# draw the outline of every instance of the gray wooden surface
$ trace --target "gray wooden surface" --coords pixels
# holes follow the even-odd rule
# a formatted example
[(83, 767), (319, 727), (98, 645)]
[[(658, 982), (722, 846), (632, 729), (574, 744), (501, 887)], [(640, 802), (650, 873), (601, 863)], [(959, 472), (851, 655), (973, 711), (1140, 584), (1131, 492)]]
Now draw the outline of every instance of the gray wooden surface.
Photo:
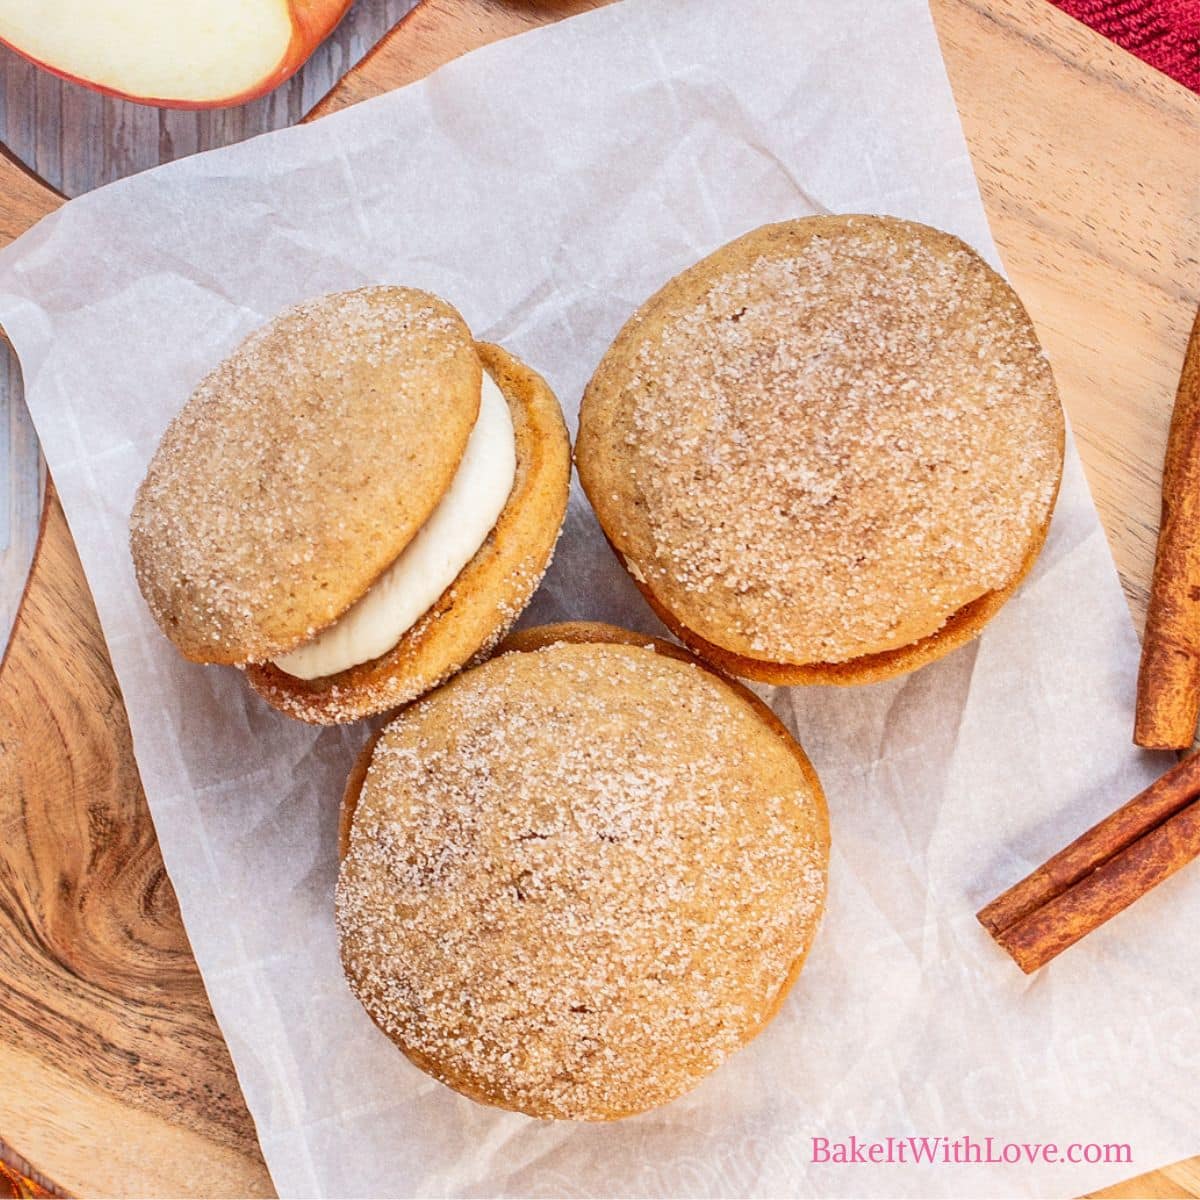
[[(345, 19), (296, 76), (267, 97), (237, 108), (199, 112), (159, 109), (116, 100), (59, 80), (0, 46), (0, 141), (41, 179), (70, 197), (152, 166), (297, 122), (414, 4), (417, 0), (358, 0)], [(44, 470), (21, 396), (19, 367), (7, 346), (0, 340), (0, 653), (7, 643), (35, 547), (44, 487)]]

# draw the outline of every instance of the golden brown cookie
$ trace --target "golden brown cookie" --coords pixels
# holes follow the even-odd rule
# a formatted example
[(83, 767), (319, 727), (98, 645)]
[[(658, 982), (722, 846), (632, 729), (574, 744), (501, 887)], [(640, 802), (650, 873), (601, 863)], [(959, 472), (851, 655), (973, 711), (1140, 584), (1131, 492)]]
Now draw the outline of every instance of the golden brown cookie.
[(203, 380), (165, 432), (137, 494), (131, 517), (131, 547), (139, 585), (159, 625), (187, 658), (206, 663), (243, 664), (287, 652), (342, 614), (396, 558), (435, 507), (457, 466), (480, 406), (481, 366), (468, 329), (455, 309), (428, 293), (397, 287), (379, 287), (322, 297), (290, 309), (253, 334)]
[[(408, 701), (497, 641), (528, 601), (547, 565), (565, 512), (570, 468), (568, 440), (557, 401), (541, 378), (497, 347), (476, 345), (457, 311), (433, 295), (405, 288), (375, 287), (323, 297), (287, 311), (252, 336), (204, 380), (166, 432), (137, 495), (131, 519), (131, 548), (139, 585), (156, 620), (186, 658), (247, 666), (254, 686), (272, 703), (294, 717), (324, 723), (352, 720)], [(453, 481), (477, 417), (485, 365), (509, 405), (516, 453), (515, 482), (495, 527), (449, 588), (386, 655), (337, 674), (308, 680), (288, 675), (270, 661), (311, 641), (361, 599), (418, 533)]]
[(491, 661), (460, 675), (400, 713), (366, 750), (346, 789), (336, 910), (343, 964), (352, 989), (377, 1023), (421, 1069), (476, 1100), (546, 1118), (605, 1120), (640, 1112), (682, 1095), (766, 1026), (799, 973), (823, 911), (829, 827), (821, 786), (804, 753), (765, 705), (675, 646), (607, 626), (574, 623), (517, 633)]
[(256, 691), (281, 711), (313, 723), (336, 723), (395, 708), (416, 698), (476, 657), (490, 652), (529, 602), (549, 564), (565, 512), (569, 488), (570, 456), (568, 439), (558, 402), (543, 379), (498, 346), (477, 342), (478, 355), (508, 401), (517, 445), (517, 475), (509, 500), (489, 538), (434, 605), (387, 654), (334, 675), (312, 680), (297, 679), (268, 662), (247, 667), (247, 678)]
[(659, 615), (690, 647), (733, 673), (776, 683), (859, 683), (913, 670), (976, 635), (1024, 577), (1044, 542), (1062, 470), (1065, 426), (1052, 375), (1027, 314), (1012, 289), (964, 242), (926, 226), (886, 217), (838, 216), (786, 222), (751, 231), (668, 282), (623, 327), (589, 383), (582, 404), (576, 458), (582, 484), (614, 549)]

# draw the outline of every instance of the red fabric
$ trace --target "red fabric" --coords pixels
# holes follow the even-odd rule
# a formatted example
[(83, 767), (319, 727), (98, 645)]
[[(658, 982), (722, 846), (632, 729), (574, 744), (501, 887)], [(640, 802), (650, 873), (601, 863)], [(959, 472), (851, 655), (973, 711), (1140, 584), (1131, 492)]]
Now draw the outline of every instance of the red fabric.
[(1200, 0), (1051, 0), (1055, 5), (1194, 91), (1200, 93)]

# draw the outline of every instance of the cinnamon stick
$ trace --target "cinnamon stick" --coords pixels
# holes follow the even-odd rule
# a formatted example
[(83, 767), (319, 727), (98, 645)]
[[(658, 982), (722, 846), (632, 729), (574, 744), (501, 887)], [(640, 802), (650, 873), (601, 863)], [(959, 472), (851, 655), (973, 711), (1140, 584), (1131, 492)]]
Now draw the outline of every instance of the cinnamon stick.
[(1147, 748), (1178, 749), (1191, 745), (1200, 709), (1200, 311), (1192, 328), (1172, 417), (1163, 474), (1163, 496), (1159, 536), (1138, 682), (1134, 742)]
[(1184, 761), (980, 911), (977, 918), (1026, 973), (1033, 972), (1124, 909), (1200, 855), (1200, 755)]

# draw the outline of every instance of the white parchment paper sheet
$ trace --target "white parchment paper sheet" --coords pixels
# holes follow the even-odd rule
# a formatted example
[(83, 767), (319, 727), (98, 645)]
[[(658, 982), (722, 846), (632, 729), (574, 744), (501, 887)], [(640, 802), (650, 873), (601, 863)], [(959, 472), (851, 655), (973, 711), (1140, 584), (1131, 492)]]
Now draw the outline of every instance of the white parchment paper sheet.
[[(370, 281), (428, 287), (459, 306), (479, 337), (502, 342), (547, 375), (573, 421), (583, 384), (622, 321), (661, 282), (719, 244), (766, 221), (826, 211), (888, 211), (955, 231), (996, 261), (927, 9), (919, 0), (633, 0), (467, 56), (419, 84), (317, 123), (177, 163), (73, 201), (0, 256), (0, 318), (20, 353), (31, 407), (86, 569), (128, 707), (143, 781), (189, 933), (279, 1189), (286, 1195), (517, 1194), (971, 1195), (1076, 1193), (1200, 1150), (1197, 1110), (1200, 874), (1188, 871), (1030, 981), (990, 943), (971, 915), (983, 902), (1146, 783), (1164, 766), (1128, 746), (1136, 644), (1110, 557), (1073, 450), (1049, 544), (1031, 578), (978, 643), (911, 677), (871, 688), (779, 691), (772, 700), (809, 749), (830, 795), (835, 845), (829, 913), (806, 971), (773, 1027), (692, 1094), (665, 1109), (611, 1126), (550, 1125), (476, 1106), (420, 1075), (372, 1026), (341, 981), (331, 916), (337, 798), (363, 729), (314, 731), (268, 711), (231, 671), (185, 665), (155, 629), (134, 587), (125, 529), (134, 489), (165, 425), (202, 375), (250, 330), (294, 300)], [(1128, 1167), (812, 1165), (811, 1139), (855, 1134), (1131, 1143)], [(575, 494), (559, 556), (533, 608), (533, 618), (591, 617), (657, 628)]]

